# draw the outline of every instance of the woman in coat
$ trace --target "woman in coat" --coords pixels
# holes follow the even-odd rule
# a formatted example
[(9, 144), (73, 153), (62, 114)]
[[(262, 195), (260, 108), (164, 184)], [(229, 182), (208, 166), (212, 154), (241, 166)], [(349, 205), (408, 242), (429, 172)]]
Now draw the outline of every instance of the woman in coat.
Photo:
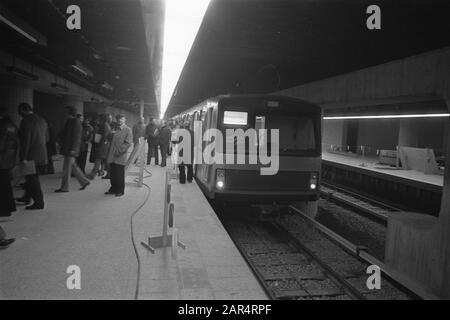
[(108, 154), (110, 143), (111, 127), (108, 119), (109, 119), (108, 115), (104, 114), (101, 118), (99, 127), (94, 138), (98, 140), (95, 144), (95, 163), (91, 173), (88, 176), (89, 179), (93, 180), (98, 172), (99, 174), (102, 163), (106, 161)]

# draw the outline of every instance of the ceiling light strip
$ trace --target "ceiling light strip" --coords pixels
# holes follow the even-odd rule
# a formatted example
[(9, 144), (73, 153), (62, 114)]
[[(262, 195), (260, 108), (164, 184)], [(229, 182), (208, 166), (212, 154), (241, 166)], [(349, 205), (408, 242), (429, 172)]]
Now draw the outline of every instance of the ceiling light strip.
[(440, 113), (436, 114), (417, 114), (395, 115), (379, 115), (357, 116), (326, 116), (322, 118), (325, 120), (337, 120), (358, 119), (386, 119), (407, 118), (430, 118), (445, 117), (449, 117), (450, 113)]
[(38, 40), (34, 37), (28, 33), (26, 32), (15, 24), (2, 15), (0, 13), (0, 20), (19, 33), (30, 40), (35, 43), (38, 43)]

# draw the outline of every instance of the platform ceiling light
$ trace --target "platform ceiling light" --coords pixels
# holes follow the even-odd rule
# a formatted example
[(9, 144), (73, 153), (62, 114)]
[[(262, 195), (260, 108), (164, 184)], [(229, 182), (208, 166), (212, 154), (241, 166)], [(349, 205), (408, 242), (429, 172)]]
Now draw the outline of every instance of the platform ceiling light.
[(394, 115), (379, 115), (357, 116), (328, 116), (322, 118), (325, 120), (336, 120), (357, 119), (386, 119), (407, 118), (428, 118), (445, 117), (449, 117), (450, 113), (438, 113), (434, 114), (416, 114)]
[(71, 66), (73, 69), (87, 77), (93, 77), (93, 72), (90, 70), (83, 64), (80, 61), (76, 60)]
[(104, 81), (101, 85), (101, 87), (107, 90), (112, 91), (113, 91), (113, 87), (108, 83)]
[(42, 35), (36, 31), (34, 29), (19, 18), (0, 5), (0, 21), (4, 23), (26, 38), (35, 43), (40, 45), (47, 46), (47, 39)]
[(162, 75), (161, 92), (160, 118), (163, 118), (188, 56), (209, 4), (210, 0), (165, 0), (164, 40), (163, 49)]

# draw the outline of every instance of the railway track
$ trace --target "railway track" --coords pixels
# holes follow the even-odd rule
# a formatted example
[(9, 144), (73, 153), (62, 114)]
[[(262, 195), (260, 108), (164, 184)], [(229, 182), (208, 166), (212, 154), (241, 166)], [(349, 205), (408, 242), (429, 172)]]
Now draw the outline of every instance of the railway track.
[(326, 183), (322, 182), (321, 187), (321, 197), (329, 201), (332, 201), (345, 206), (350, 207), (354, 210), (380, 222), (385, 224), (387, 221), (388, 213), (401, 211), (400, 209), (363, 196), (351, 191)]
[(280, 225), (272, 222), (250, 221), (226, 221), (226, 227), (242, 254), (271, 299), (293, 300), (310, 299), (365, 299), (361, 293), (306, 249), (294, 238), (285, 233)]
[[(263, 221), (242, 214), (242, 210), (239, 216), (227, 214), (222, 215), (222, 222), (241, 253), (266, 291), (270, 298), (275, 299), (300, 300), (307, 299), (319, 300), (409, 299), (419, 298), (409, 290), (399, 285), (387, 276), (383, 278), (381, 290), (369, 290), (366, 283), (369, 276), (366, 272), (368, 266), (375, 263), (366, 261), (350, 250), (344, 250), (342, 246), (332, 239), (318, 231), (316, 227), (307, 223), (298, 221), (297, 215), (267, 221)], [(357, 247), (356, 251), (365, 249)]]

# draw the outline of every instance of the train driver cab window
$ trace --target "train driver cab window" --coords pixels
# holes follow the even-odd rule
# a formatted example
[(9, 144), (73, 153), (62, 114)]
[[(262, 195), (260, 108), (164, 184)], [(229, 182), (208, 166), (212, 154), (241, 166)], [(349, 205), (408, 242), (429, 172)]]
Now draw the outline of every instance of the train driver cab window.
[(223, 123), (224, 125), (243, 126), (247, 126), (248, 120), (248, 114), (247, 112), (229, 111), (224, 111)]
[[(312, 151), (316, 149), (315, 128), (313, 118), (309, 116), (297, 115), (292, 115), (292, 116), (272, 114), (267, 116), (261, 116), (264, 120), (264, 125), (266, 129), (279, 129), (279, 139), (280, 153), (286, 153), (284, 152), (294, 153), (304, 151)], [(258, 118), (257, 116), (255, 127), (258, 125)], [(270, 134), (268, 131), (268, 138), (270, 138)]]

